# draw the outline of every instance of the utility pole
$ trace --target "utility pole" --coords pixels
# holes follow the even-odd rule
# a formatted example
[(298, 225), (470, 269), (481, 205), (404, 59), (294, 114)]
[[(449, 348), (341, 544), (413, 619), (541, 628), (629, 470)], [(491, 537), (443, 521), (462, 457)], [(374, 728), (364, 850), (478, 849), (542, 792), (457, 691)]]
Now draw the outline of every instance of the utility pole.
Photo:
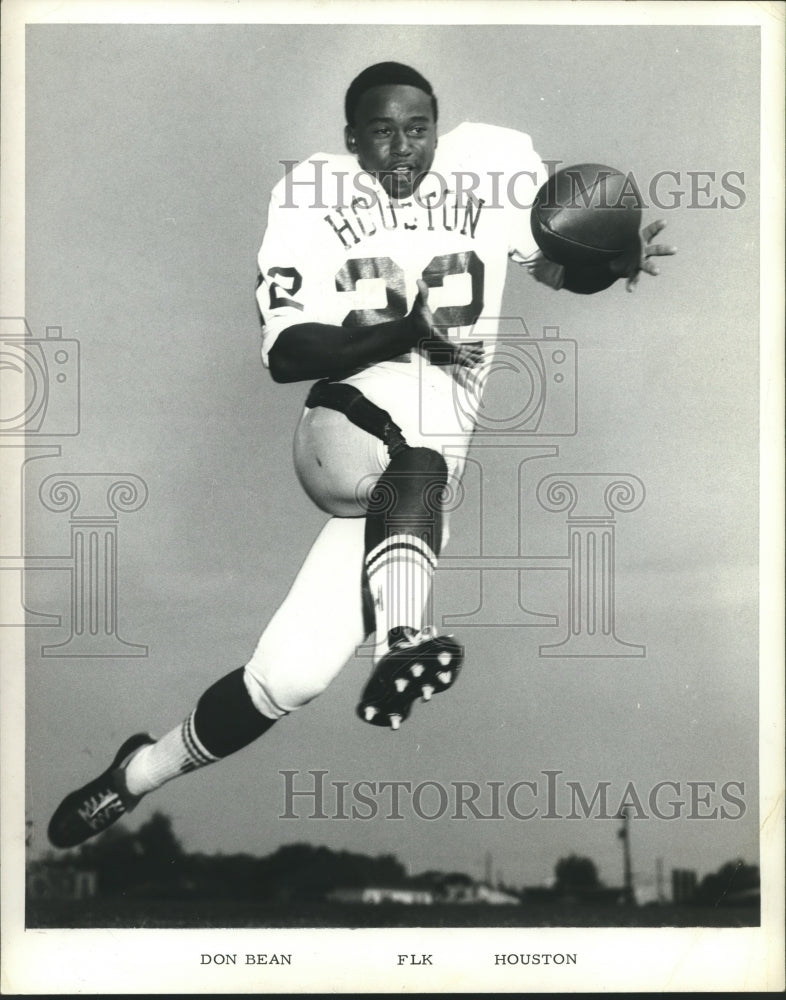
[(626, 806), (621, 812), (618, 818), (622, 819), (622, 826), (618, 832), (618, 837), (622, 840), (623, 848), (624, 882), (624, 901), (626, 905), (633, 905), (635, 902), (632, 871), (630, 845), (630, 821), (628, 808)]
[(665, 901), (664, 876), (663, 859), (659, 857), (656, 860), (656, 874), (657, 896), (657, 900), (659, 904), (663, 904)]

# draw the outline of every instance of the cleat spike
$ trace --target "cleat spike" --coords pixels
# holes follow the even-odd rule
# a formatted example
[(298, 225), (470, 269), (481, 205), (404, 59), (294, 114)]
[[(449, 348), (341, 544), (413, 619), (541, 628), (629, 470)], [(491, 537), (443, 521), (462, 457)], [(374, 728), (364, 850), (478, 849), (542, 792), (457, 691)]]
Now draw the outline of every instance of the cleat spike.
[(423, 673), (425, 669), (422, 663), (415, 663), (410, 667), (410, 672), (415, 678), (420, 677)]
[(448, 671), (437, 672), (437, 678), (441, 683), (445, 685), (449, 684), (452, 678), (452, 672)]
[(400, 715), (396, 714), (389, 715), (390, 727), (394, 730), (398, 730), (400, 726), (402, 718)]
[(430, 685), (424, 685), (422, 689), (422, 697), (424, 701), (429, 701), (434, 693), (434, 688)]
[(364, 715), (366, 722), (371, 722), (377, 714), (378, 710), (373, 706), (370, 705), (365, 707), (364, 711)]
[(405, 678), (397, 678), (394, 683), (395, 683), (396, 690), (400, 693), (404, 691), (407, 687), (409, 683), (409, 680)]
[(444, 650), (439, 653), (437, 658), (440, 665), (444, 666), (448, 666), (452, 659), (452, 654), (445, 650)]

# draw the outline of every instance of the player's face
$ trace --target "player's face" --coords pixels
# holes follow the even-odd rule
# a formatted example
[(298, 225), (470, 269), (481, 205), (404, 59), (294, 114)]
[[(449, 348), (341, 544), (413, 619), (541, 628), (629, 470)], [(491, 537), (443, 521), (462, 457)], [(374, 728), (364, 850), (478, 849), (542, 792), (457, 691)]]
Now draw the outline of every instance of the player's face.
[(361, 167), (376, 176), (388, 194), (396, 199), (409, 198), (432, 164), (437, 143), (436, 125), (430, 96), (416, 87), (405, 85), (385, 85), (372, 88), (363, 94), (356, 111), (355, 126), (346, 128), (346, 140), (348, 149), (357, 156)]

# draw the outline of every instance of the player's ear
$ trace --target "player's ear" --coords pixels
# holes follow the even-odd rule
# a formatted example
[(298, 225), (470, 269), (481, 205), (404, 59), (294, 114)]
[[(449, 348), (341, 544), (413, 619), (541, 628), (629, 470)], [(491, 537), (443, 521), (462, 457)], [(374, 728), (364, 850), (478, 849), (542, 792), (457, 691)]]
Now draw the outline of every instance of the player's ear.
[(357, 141), (354, 134), (354, 130), (348, 125), (346, 125), (344, 134), (346, 147), (350, 153), (355, 154), (357, 153)]

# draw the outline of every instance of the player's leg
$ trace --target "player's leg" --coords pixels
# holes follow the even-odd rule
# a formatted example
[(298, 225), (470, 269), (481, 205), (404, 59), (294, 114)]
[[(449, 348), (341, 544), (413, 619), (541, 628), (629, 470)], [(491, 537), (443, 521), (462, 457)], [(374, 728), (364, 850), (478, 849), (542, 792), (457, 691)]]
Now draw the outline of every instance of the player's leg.
[(422, 630), (442, 540), (444, 498), (447, 492), (448, 470), (443, 456), (431, 448), (411, 447), (395, 456), (369, 492), (365, 532), (365, 561), (376, 620), (376, 660), (386, 653), (389, 647), (408, 633), (413, 634)]
[(136, 805), (141, 797), (177, 777), (215, 762), (247, 746), (269, 729), (280, 717), (306, 704), (326, 688), (370, 629), (364, 625), (361, 587), (363, 568), (363, 520), (333, 519), (325, 526), (310, 551), (290, 591), (263, 634), (249, 663), (223, 677), (206, 690), (186, 719), (157, 741), (141, 733), (125, 742), (106, 771), (64, 799), (49, 822), (49, 840), (57, 847), (72, 847), (106, 829)]
[(70, 794), (61, 802), (51, 818), (48, 829), (49, 840), (57, 848), (73, 847), (102, 832), (135, 807), (143, 796), (175, 778), (215, 762), (248, 745), (273, 725), (275, 720), (261, 714), (254, 705), (246, 685), (244, 667), (225, 675), (204, 692), (196, 706), (182, 722), (157, 741), (147, 734), (135, 734), (121, 746), (107, 770)]
[(452, 378), (445, 372), (422, 366), (415, 378), (406, 374), (396, 380), (359, 377), (356, 383), (375, 404), (388, 411), (402, 430), (411, 450), (393, 459), (378, 483), (384, 505), (385, 494), (393, 498), (389, 508), (378, 512), (370, 510), (367, 520), (367, 572), (375, 607), (378, 661), (357, 705), (358, 716), (375, 725), (396, 727), (406, 718), (417, 696), (425, 699), (452, 686), (462, 665), (463, 647), (450, 636), (437, 634), (430, 624), (433, 620), (430, 597), (435, 566), (448, 537), (449, 505), (458, 488), (471, 435), (454, 400)]
[(448, 689), (456, 679), (463, 657), (463, 648), (450, 636), (439, 636), (431, 626), (430, 599), (432, 585), (443, 538), (444, 504), (448, 491), (448, 467), (442, 455), (430, 448), (414, 447), (395, 455), (371, 492), (366, 525), (366, 568), (376, 621), (375, 667), (358, 704), (358, 715), (371, 724), (398, 728), (419, 696), (428, 701), (433, 693)]
[(326, 689), (372, 629), (371, 618), (364, 614), (362, 594), (363, 582), (364, 523), (362, 518), (334, 518), (327, 522), (313, 546), (288, 595), (266, 628), (246, 669), (248, 688), (259, 711), (273, 719), (292, 712), (315, 698)]
[[(464, 453), (460, 447), (453, 452), (451, 466), (432, 445), (436, 440), (421, 433), (417, 423), (419, 408), (417, 380), (410, 377), (395, 379), (388, 372), (377, 388), (391, 400), (386, 410), (416, 443), (389, 457), (381, 440), (355, 425), (342, 413), (320, 405), (306, 412), (297, 432), (295, 447), (296, 468), (306, 491), (322, 507), (335, 513), (366, 512), (366, 571), (374, 604), (376, 637), (375, 670), (361, 698), (359, 713), (366, 721), (395, 727), (408, 715), (412, 702), (422, 694), (427, 700), (433, 692), (444, 690), (453, 683), (462, 658), (462, 648), (449, 636), (436, 636), (431, 628), (424, 629), (435, 567), (447, 526), (444, 504), (449, 477), (458, 477)], [(365, 380), (362, 390), (375, 389), (373, 382)], [(413, 666), (414, 674), (399, 676)], [(381, 406), (379, 394), (372, 401)]]
[[(447, 492), (448, 464), (439, 452), (426, 446), (406, 447), (390, 458), (382, 441), (349, 421), (343, 413), (320, 405), (306, 411), (295, 440), (295, 466), (306, 491), (324, 509), (337, 514), (366, 514), (365, 537), (365, 564), (376, 613), (377, 661), (402, 634), (420, 632), (444, 531), (443, 501)], [(412, 394), (418, 385), (410, 378), (402, 380), (401, 392)], [(415, 400), (406, 400), (406, 404), (414, 406)]]

